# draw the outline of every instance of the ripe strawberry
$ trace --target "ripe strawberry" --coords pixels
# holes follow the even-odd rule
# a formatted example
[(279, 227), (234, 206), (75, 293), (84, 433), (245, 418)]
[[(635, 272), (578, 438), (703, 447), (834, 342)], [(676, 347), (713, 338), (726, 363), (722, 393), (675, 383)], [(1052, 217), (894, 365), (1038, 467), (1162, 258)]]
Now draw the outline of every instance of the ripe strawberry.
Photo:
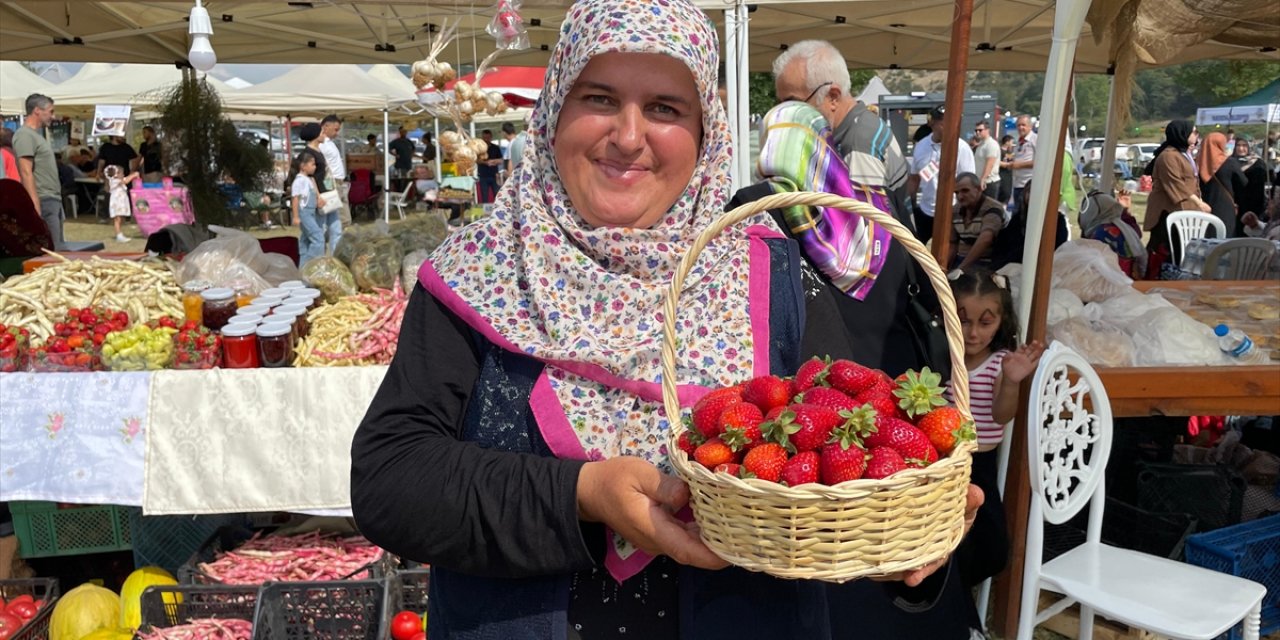
[(726, 430), (731, 428), (744, 431), (748, 440), (759, 440), (758, 436), (753, 438), (752, 427), (758, 429), (764, 420), (763, 414), (759, 408), (750, 403), (739, 401), (725, 407), (720, 415), (719, 424), (719, 432), (723, 436)]
[[(771, 409), (765, 416), (765, 423), (776, 421), (787, 408), (786, 406), (781, 406)], [(762, 422), (762, 430), (764, 426)]]
[(900, 376), (896, 382), (897, 388), (893, 390), (892, 395), (899, 399), (899, 406), (910, 416), (914, 418), (925, 414), (937, 407), (945, 405), (940, 375), (925, 367), (919, 372), (909, 371)]
[(723, 472), (736, 477), (740, 477), (741, 468), (741, 464), (729, 462), (731, 463), (724, 463), (716, 466), (713, 471), (719, 473)]
[(692, 416), (694, 428), (706, 438), (717, 437), (721, 433), (720, 420), (720, 415), (723, 410), (730, 405), (741, 401), (741, 390), (733, 388), (715, 390), (700, 399), (693, 407)]
[(906, 468), (906, 464), (901, 455), (891, 447), (871, 447), (865, 470), (864, 477), (872, 479), (880, 479), (888, 477)]
[(796, 396), (795, 402), (828, 407), (838, 412), (855, 409), (860, 406), (853, 399), (839, 391), (828, 387), (814, 387)]
[(834, 441), (823, 447), (821, 454), (820, 470), (823, 483), (833, 485), (863, 477), (866, 463), (866, 451), (861, 445), (852, 425), (843, 425), (833, 431)]
[(923, 416), (917, 424), (940, 454), (947, 455), (953, 450), (957, 442), (972, 440), (975, 436), (973, 422), (965, 419), (958, 409), (949, 406), (945, 406), (934, 409)]
[(855, 397), (860, 393), (874, 385), (879, 379), (873, 370), (848, 360), (836, 360), (827, 369), (826, 384), (851, 397)]
[(694, 450), (694, 457), (697, 462), (709, 469), (713, 469), (719, 465), (735, 461), (735, 455), (731, 448), (718, 438), (711, 438)]
[(746, 383), (742, 392), (742, 400), (758, 407), (763, 414), (778, 406), (784, 406), (788, 404), (792, 396), (792, 383), (776, 376), (759, 376)]
[(827, 369), (830, 364), (829, 358), (822, 359), (814, 357), (802, 364), (796, 372), (793, 382), (794, 390), (799, 393), (820, 385), (825, 382)]
[(762, 423), (758, 424), (746, 424), (742, 426), (727, 426), (721, 434), (720, 438), (735, 452), (749, 450), (763, 443), (764, 439), (761, 430)]
[(820, 477), (820, 454), (814, 451), (807, 451), (799, 453), (786, 462), (781, 473), (781, 483), (791, 487), (818, 482)]
[(703, 444), (705, 440), (697, 430), (686, 430), (680, 434), (677, 441), (678, 447), (692, 457), (695, 451), (699, 445)]
[(782, 471), (788, 460), (788, 453), (782, 446), (775, 443), (765, 443), (748, 452), (742, 462), (742, 468), (761, 479), (777, 482), (780, 478)]
[(918, 468), (924, 468), (930, 466), (939, 459), (937, 452), (931, 447), (927, 449), (927, 457), (922, 459), (918, 458), (908, 458), (904, 457), (904, 461), (909, 467)]
[[(788, 408), (793, 415), (792, 420), (801, 428), (789, 436), (791, 445), (798, 452), (817, 450), (830, 439), (832, 430), (845, 421), (838, 412), (833, 409), (817, 405), (795, 404)], [(785, 412), (781, 420), (786, 420)]]
[(879, 390), (865, 392), (854, 399), (861, 405), (869, 405), (875, 410), (878, 415), (893, 417), (905, 420), (908, 417), (898, 404), (898, 399), (889, 394)]
[(869, 447), (890, 447), (897, 451), (902, 458), (911, 459), (927, 460), (931, 457), (936, 460), (937, 454), (925, 433), (907, 421), (881, 415), (875, 420), (875, 431), (864, 436), (864, 443)]

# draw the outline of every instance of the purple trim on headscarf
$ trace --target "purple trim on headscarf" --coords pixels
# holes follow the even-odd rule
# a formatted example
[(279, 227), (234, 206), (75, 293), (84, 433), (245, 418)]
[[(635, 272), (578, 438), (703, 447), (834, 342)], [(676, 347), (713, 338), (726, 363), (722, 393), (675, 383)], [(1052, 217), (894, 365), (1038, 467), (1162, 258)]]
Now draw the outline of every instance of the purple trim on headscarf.
[[(520, 349), (504, 337), (481, 315), (472, 308), (444, 282), (428, 260), (419, 270), (419, 282), (442, 304), (472, 328), (499, 347), (511, 352), (530, 357), (549, 365), (553, 365), (582, 377), (631, 394), (646, 401), (662, 402), (661, 384), (623, 378), (609, 372), (600, 366), (582, 362), (545, 359)], [(701, 385), (677, 385), (677, 396), (681, 406), (690, 406), (711, 390)]]

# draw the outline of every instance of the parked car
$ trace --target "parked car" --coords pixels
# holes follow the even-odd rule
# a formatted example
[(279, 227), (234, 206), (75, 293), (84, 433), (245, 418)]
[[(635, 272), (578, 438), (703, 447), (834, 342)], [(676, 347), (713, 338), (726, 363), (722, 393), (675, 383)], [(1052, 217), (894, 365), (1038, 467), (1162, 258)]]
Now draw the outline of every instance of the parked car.
[(1128, 151), (1130, 160), (1137, 163), (1145, 164), (1153, 160), (1155, 151), (1159, 148), (1159, 143), (1138, 143), (1129, 145)]

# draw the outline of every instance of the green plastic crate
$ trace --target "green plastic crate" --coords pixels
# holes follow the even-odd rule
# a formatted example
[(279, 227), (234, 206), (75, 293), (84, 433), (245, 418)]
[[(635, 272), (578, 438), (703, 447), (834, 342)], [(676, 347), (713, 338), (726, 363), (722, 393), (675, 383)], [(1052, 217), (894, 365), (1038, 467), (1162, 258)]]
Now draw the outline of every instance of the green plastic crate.
[(19, 540), (21, 557), (28, 558), (73, 555), (131, 550), (130, 508), (112, 505), (79, 506), (60, 510), (54, 502), (18, 501), (10, 503), (15, 532)]

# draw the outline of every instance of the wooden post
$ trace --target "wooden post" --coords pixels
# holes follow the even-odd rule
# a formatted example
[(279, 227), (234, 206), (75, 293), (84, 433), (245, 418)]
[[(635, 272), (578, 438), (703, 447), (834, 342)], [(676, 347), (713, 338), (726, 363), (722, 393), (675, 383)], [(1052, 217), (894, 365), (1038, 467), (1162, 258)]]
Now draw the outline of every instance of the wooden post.
[(962, 124), (966, 78), (973, 4), (973, 0), (955, 0), (955, 11), (950, 45), (944, 119), (946, 123), (942, 144), (933, 223), (932, 248), (934, 257), (946, 271), (950, 248), (951, 218), (959, 140)]
[[(1029, 508), (1031, 500), (1026, 450), (1031, 381), (1028, 377), (1019, 388), (1018, 410), (1012, 431), (1009, 435), (1010, 454), (1003, 499), (1010, 543), (1010, 560), (1006, 570), (995, 578), (994, 593), (993, 632), (1002, 637), (1011, 638), (1017, 634), (1020, 605), (1035, 607), (1036, 603), (1020, 603)], [(1048, 205), (1042, 219), (1043, 231), (1037, 256), (1037, 270), (1034, 290), (1022, 294), (1033, 296), (1026, 341), (1038, 340), (1043, 343), (1046, 339), (1048, 302), (1060, 199), (1063, 155), (1068, 127), (1064, 121), (1057, 143), (1053, 173), (1045, 177), (1050, 181)], [(1066, 95), (1066, 114), (1072, 109), (1070, 83)]]

